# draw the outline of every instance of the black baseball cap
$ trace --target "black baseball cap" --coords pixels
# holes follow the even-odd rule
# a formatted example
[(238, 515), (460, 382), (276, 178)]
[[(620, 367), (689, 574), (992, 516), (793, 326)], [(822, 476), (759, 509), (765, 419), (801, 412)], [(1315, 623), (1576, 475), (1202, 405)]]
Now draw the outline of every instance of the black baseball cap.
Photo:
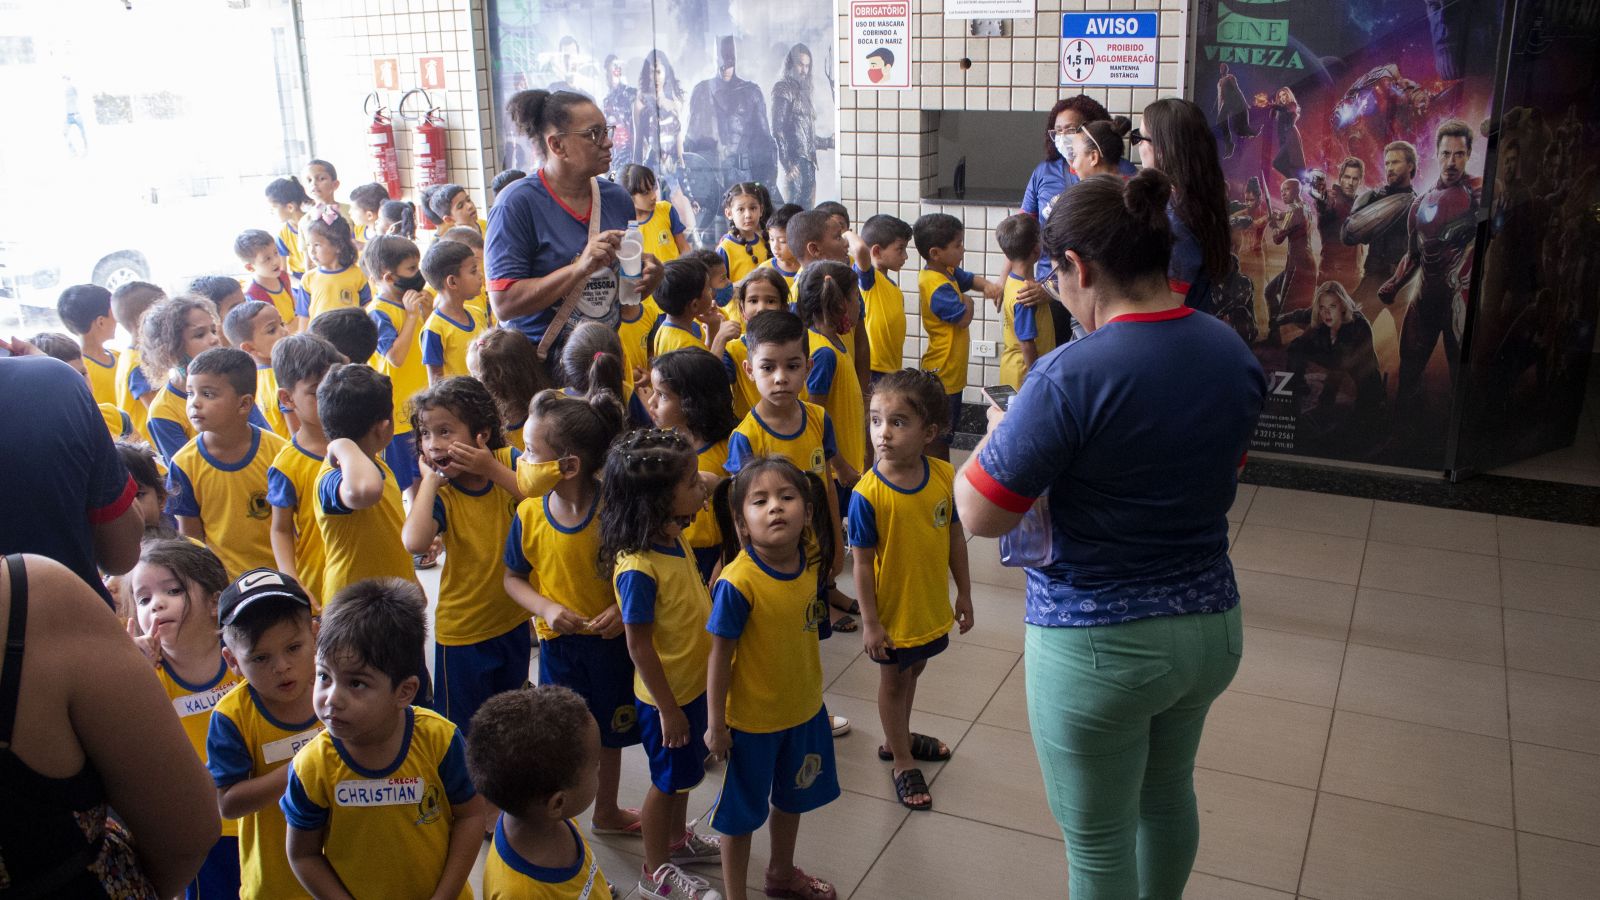
[(224, 589), (219, 600), (219, 624), (224, 626), (232, 624), (239, 614), (258, 602), (276, 598), (287, 599), (311, 609), (310, 597), (293, 577), (273, 569), (262, 567), (245, 572)]

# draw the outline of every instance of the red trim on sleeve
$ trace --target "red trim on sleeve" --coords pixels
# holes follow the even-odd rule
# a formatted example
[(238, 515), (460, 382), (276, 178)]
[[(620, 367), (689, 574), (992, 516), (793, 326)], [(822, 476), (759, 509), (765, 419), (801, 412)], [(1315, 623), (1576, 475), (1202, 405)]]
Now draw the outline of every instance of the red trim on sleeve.
[(1192, 307), (1180, 306), (1171, 309), (1145, 313), (1129, 313), (1117, 316), (1109, 320), (1105, 324), (1117, 322), (1149, 323), (1181, 319), (1195, 312)]
[(1026, 513), (1036, 499), (1019, 494), (1001, 484), (982, 468), (981, 463), (975, 462), (965, 468), (968, 480), (977, 491), (992, 503), (1009, 512), (1019, 514)]
[(120, 495), (110, 503), (100, 507), (88, 509), (88, 518), (91, 525), (103, 524), (115, 520), (130, 508), (134, 501), (137, 493), (137, 485), (130, 474)]
[(546, 191), (555, 202), (578, 222), (587, 225), (589, 221), (589, 215), (581, 215), (562, 200), (550, 186), (543, 169), (540, 169), (537, 174)]
[(1191, 283), (1168, 277), (1168, 282), (1170, 291), (1187, 296), (1192, 286)]
[(503, 292), (509, 289), (523, 279), (493, 279), (488, 282), (487, 287), (489, 291)]

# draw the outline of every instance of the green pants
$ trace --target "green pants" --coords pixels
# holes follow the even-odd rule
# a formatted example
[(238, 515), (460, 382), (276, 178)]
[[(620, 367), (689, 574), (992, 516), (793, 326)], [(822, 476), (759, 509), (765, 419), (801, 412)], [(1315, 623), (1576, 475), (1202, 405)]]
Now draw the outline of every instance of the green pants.
[(1094, 627), (1027, 627), (1025, 660), (1029, 719), (1050, 807), (1064, 834), (1070, 869), (1070, 896), (1075, 900), (1180, 900), (1199, 845), (1199, 822), (1193, 783), (1193, 767), (1208, 707), (1235, 677), (1242, 650), (1241, 610), (1237, 606), (1225, 613), (1152, 618), (1125, 624)]

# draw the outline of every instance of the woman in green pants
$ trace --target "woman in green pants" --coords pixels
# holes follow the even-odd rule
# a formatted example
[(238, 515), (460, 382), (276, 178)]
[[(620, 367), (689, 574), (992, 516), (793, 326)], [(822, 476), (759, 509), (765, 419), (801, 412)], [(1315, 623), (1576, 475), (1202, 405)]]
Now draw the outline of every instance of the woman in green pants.
[(960, 521), (975, 534), (997, 536), (1010, 530), (1044, 496), (1051, 540), (1045, 562), (1027, 570), (1025, 659), (1031, 726), (1051, 808), (1066, 839), (1073, 900), (1177, 900), (1182, 894), (1199, 842), (1192, 769), (1206, 714), (1237, 671), (1242, 649), (1239, 597), (1227, 550), (1227, 511), (1234, 497), (1239, 468), (1263, 401), (1266, 378), (1250, 352), (1226, 324), (1187, 307), (1167, 286), (1167, 268), (1172, 236), (1166, 213), (1171, 184), (1161, 173), (1148, 169), (1127, 181), (1103, 175), (1085, 180), (1058, 200), (1043, 233), (1044, 251), (1054, 264), (1061, 300), (1090, 333), (1039, 360), (1005, 413), (991, 408), (988, 433), (955, 482)]

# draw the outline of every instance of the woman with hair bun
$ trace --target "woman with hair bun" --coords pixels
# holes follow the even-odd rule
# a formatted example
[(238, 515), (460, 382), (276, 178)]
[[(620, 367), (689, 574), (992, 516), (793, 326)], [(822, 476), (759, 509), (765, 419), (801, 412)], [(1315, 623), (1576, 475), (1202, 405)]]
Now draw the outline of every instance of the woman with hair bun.
[(1192, 771), (1207, 711), (1235, 675), (1243, 648), (1239, 596), (1228, 554), (1226, 513), (1234, 499), (1240, 466), (1265, 395), (1265, 375), (1248, 348), (1225, 323), (1186, 306), (1168, 288), (1170, 181), (1158, 171), (1144, 170), (1126, 181), (1106, 174), (1087, 178), (1058, 200), (1042, 234), (1062, 301), (1090, 333), (1038, 361), (1007, 410), (989, 409), (989, 430), (954, 483), (959, 520), (973, 534), (1005, 535), (1046, 493), (1049, 546), (1027, 570), (1025, 663), (1030, 724), (1051, 808), (1065, 837), (1073, 898), (1181, 898), (1200, 837)]

